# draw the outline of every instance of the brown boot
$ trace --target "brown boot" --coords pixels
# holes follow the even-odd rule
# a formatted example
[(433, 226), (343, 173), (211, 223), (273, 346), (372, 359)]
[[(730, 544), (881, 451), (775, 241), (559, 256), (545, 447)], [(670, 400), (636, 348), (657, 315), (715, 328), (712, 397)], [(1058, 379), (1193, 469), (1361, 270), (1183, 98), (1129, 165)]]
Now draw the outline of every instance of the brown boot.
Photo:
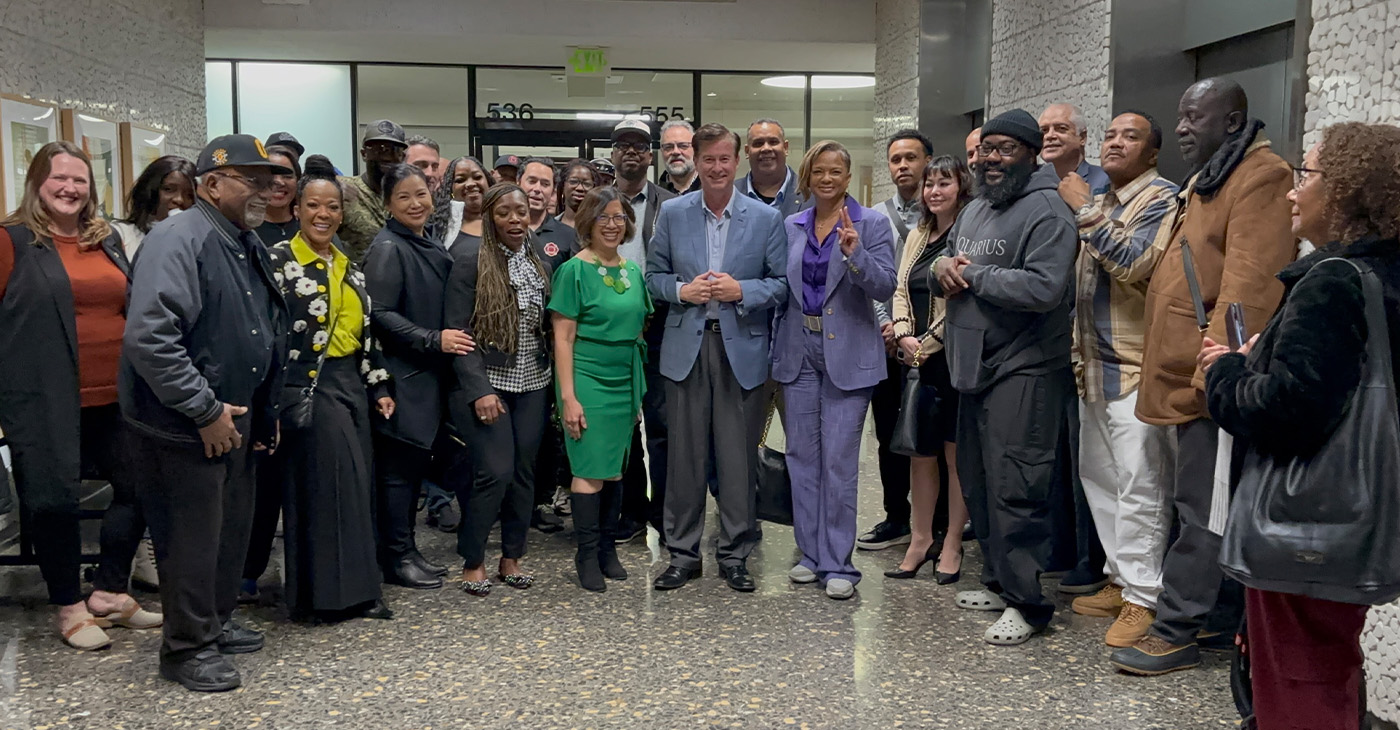
[(1118, 648), (1125, 648), (1133, 646), (1146, 635), (1156, 618), (1155, 611), (1131, 602), (1125, 602), (1117, 619), (1108, 630), (1105, 637), (1105, 642), (1108, 646)]
[(1074, 599), (1072, 603), (1072, 609), (1074, 613), (1087, 616), (1102, 617), (1117, 617), (1123, 608), (1122, 587), (1111, 583), (1093, 595)]

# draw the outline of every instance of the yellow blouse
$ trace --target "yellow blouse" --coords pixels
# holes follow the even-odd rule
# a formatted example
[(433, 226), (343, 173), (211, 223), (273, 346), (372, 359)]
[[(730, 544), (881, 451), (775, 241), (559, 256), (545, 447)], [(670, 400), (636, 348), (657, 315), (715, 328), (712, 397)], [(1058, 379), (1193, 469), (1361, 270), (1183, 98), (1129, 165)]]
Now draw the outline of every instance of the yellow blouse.
[[(317, 318), (324, 324), (328, 319), (331, 326), (327, 356), (333, 358), (353, 355), (361, 349), (365, 313), (359, 296), (346, 281), (349, 263), (348, 257), (332, 245), (328, 288), (317, 285), (320, 291), (328, 294), (328, 314)], [(327, 266), (326, 260), (313, 251), (298, 232), (291, 241), (290, 246), (293, 254), (302, 267), (313, 266), (323, 272)], [(319, 350), (320, 345), (314, 345), (312, 350)]]

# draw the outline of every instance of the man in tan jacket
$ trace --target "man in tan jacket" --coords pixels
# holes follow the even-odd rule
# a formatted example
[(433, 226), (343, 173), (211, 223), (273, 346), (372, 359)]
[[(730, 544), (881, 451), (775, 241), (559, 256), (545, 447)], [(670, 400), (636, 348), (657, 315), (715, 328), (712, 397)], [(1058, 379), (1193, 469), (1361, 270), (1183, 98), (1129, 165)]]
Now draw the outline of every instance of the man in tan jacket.
[[(1261, 330), (1281, 299), (1283, 285), (1274, 277), (1297, 253), (1286, 196), (1293, 185), (1290, 167), (1270, 147), (1259, 120), (1249, 118), (1246, 93), (1233, 81), (1214, 77), (1190, 86), (1180, 102), (1177, 129), (1183, 155), (1195, 170), (1182, 191), (1182, 201), (1171, 242), (1152, 278), (1146, 299), (1147, 333), (1136, 414), (1145, 423), (1175, 427), (1178, 449), (1174, 478), (1174, 502), (1180, 524), (1179, 538), (1168, 551), (1163, 567), (1163, 587), (1153, 628), (1134, 646), (1113, 652), (1111, 663), (1121, 671), (1142, 675), (1158, 675), (1199, 665), (1198, 633), (1217, 598), (1222, 577), (1218, 562), (1221, 538), (1208, 529), (1216, 464), (1219, 428), (1209, 419), (1203, 394), (1204, 378), (1196, 363), (1204, 334), (1219, 342), (1227, 342), (1225, 310), (1232, 301), (1243, 304), (1248, 332)], [(1191, 286), (1193, 269), (1205, 321), (1200, 325)]]

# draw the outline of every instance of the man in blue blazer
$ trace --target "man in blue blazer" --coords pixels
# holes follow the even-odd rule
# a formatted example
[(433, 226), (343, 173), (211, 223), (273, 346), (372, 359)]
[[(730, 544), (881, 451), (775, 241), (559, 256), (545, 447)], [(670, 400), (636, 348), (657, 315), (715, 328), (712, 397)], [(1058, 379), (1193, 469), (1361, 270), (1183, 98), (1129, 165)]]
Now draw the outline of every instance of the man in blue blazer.
[(779, 212), (737, 193), (734, 187), (740, 144), (738, 135), (719, 124), (707, 124), (695, 132), (693, 143), (703, 189), (662, 204), (648, 256), (645, 279), (652, 298), (670, 303), (662, 344), (660, 371), (666, 379), (666, 404), (670, 447), (663, 525), (664, 538), (671, 553), (671, 566), (653, 582), (658, 591), (678, 588), (701, 574), (701, 546), (709, 467), (717, 473), (721, 533), (716, 556), (727, 584), (736, 591), (752, 591), (756, 587), (745, 563), (756, 542), (755, 496), (751, 481), (764, 414), (762, 387), (768, 378), (771, 314), (786, 301), (786, 241)]

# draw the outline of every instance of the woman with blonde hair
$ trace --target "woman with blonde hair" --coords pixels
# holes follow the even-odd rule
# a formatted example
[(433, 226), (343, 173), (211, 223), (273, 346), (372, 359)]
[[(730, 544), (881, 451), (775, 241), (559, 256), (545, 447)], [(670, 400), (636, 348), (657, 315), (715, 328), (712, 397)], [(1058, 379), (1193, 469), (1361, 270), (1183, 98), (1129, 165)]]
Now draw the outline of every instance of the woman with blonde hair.
[[(163, 616), (143, 610), (127, 592), (131, 564), (144, 530), (129, 462), (125, 427), (117, 402), (117, 373), (123, 335), (130, 268), (120, 239), (98, 213), (91, 162), (82, 150), (67, 141), (44, 144), (29, 166), (19, 207), (3, 221), (0, 233), (0, 425), (10, 445), (24, 529), (31, 540), (53, 605), (58, 605), (57, 628), (64, 641), (75, 648), (93, 651), (112, 643), (104, 627), (153, 628), (161, 625)], [(102, 555), (93, 581), (94, 591), (85, 601), (81, 594), (80, 481), (86, 476), (110, 479), (114, 499), (104, 516), (101, 534)]]

